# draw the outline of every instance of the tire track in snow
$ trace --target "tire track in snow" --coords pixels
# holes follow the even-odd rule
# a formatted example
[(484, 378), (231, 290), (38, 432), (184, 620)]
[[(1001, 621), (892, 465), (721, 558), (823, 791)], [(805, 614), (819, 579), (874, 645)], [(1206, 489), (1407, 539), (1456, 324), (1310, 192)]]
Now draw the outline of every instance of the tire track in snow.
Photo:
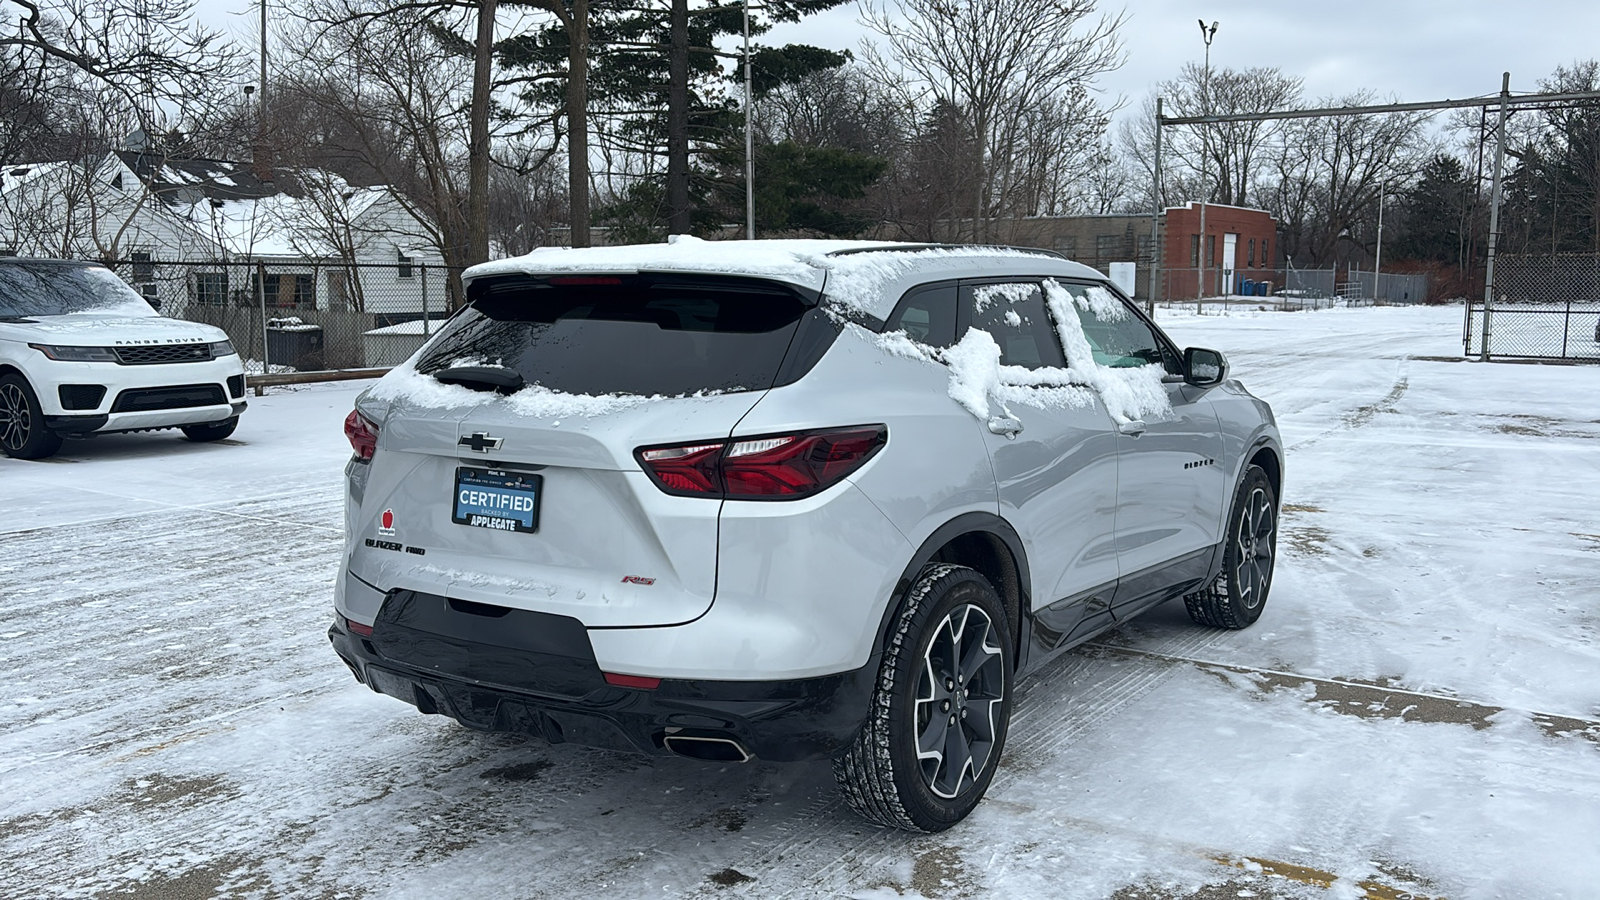
[[(1071, 745), (1142, 699), (1176, 672), (1168, 665), (1144, 665), (1074, 650), (1023, 681), (1019, 689), (1004, 756), (984, 802), (1027, 804), (1028, 785), (1036, 773), (1056, 770)], [(731, 868), (756, 878), (745, 894), (764, 897), (806, 897), (839, 895), (864, 887), (862, 876), (889, 871), (895, 864), (926, 852), (932, 837), (868, 825), (848, 809), (831, 785), (804, 810), (761, 837)], [(1162, 642), (1164, 650), (1198, 654), (1227, 633), (1201, 628)], [(690, 892), (689, 896), (726, 896), (726, 889), (706, 885)]]
[(1333, 435), (1357, 429), (1367, 424), (1379, 413), (1392, 412), (1409, 387), (1409, 358), (1402, 357), (1397, 364), (1394, 380), (1387, 394), (1375, 402), (1358, 406), (1345, 413), (1337, 425), (1287, 446), (1286, 452), (1299, 452)]

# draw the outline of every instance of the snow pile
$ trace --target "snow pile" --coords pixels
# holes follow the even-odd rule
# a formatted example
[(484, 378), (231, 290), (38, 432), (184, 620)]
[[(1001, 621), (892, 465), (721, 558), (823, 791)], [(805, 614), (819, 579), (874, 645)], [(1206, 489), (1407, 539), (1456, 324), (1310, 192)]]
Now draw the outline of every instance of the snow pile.
[[(1097, 363), (1073, 304), (1113, 321), (1126, 316), (1127, 312), (1117, 299), (1101, 288), (1091, 288), (1078, 298), (1054, 280), (1045, 280), (1044, 285), (1047, 303), (1071, 371), (1098, 394), (1117, 424), (1144, 419), (1163, 419), (1171, 414), (1170, 400), (1162, 380), (1165, 373), (1160, 365), (1150, 365), (1127, 368), (1113, 368)], [(1102, 315), (1102, 310), (1110, 310), (1109, 315)]]
[[(551, 389), (539, 384), (527, 385), (508, 396), (486, 391), (476, 391), (460, 385), (442, 383), (430, 376), (419, 372), (408, 362), (394, 368), (365, 393), (368, 399), (428, 408), (449, 409), (474, 408), (501, 401), (514, 414), (524, 417), (560, 420), (566, 418), (589, 418), (615, 414), (647, 404), (666, 400), (705, 399), (720, 395), (721, 391), (707, 390), (685, 395), (575, 394)], [(483, 359), (461, 359), (452, 365), (487, 365)]]
[(885, 290), (896, 282), (926, 269), (928, 262), (945, 259), (971, 259), (977, 252), (986, 258), (999, 257), (1038, 258), (1038, 254), (1006, 248), (985, 248), (954, 247), (950, 248), (922, 248), (851, 254), (840, 256), (818, 256), (812, 260), (812, 264), (827, 271), (826, 301), (833, 306), (876, 316), (882, 314), (885, 303)]
[(481, 264), (466, 271), (463, 277), (468, 280), (491, 275), (530, 273), (537, 274), (593, 273), (630, 274), (645, 271), (679, 271), (744, 275), (769, 278), (820, 288), (823, 275), (814, 261), (832, 250), (872, 245), (866, 242), (814, 241), (706, 241), (688, 236), (675, 236), (669, 243), (576, 249), (557, 247), (542, 247), (523, 256)]
[[(863, 334), (882, 351), (901, 358), (942, 363), (950, 369), (949, 396), (982, 422), (1013, 417), (1009, 403), (1048, 409), (1084, 407), (1097, 395), (1117, 424), (1144, 419), (1160, 420), (1170, 415), (1172, 406), (1163, 382), (1164, 369), (1158, 364), (1119, 369), (1097, 363), (1073, 304), (1113, 322), (1128, 315), (1120, 301), (1103, 288), (1091, 287), (1079, 298), (1051, 279), (1044, 282), (1049, 309), (1068, 362), (1068, 368), (1042, 367), (1032, 369), (1000, 364), (1001, 349), (989, 333), (973, 327), (954, 346), (943, 350), (918, 343), (901, 330), (880, 335)], [(1033, 284), (990, 286), (997, 290), (980, 292), (976, 302), (981, 306), (1002, 299), (1011, 303), (1033, 296)], [(1016, 310), (1006, 310), (1006, 322), (1014, 327), (1022, 323)], [(992, 416), (991, 403), (1000, 405), (1000, 416)]]

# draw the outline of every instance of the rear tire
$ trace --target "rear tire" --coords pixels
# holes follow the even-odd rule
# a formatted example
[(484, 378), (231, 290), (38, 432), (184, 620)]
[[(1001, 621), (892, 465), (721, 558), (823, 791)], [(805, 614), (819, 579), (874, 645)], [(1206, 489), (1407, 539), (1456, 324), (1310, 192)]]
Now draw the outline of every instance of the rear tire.
[(1277, 499), (1270, 480), (1261, 467), (1252, 465), (1247, 470), (1236, 492), (1224, 535), (1225, 546), (1222, 571), (1212, 583), (1200, 591), (1185, 597), (1187, 611), (1194, 621), (1206, 626), (1238, 630), (1253, 624), (1262, 614), (1270, 590), (1276, 554)]
[(221, 440), (230, 436), (236, 428), (239, 420), (238, 416), (234, 416), (222, 421), (196, 425), (184, 426), (180, 428), (189, 440), (199, 442), (209, 442)]
[(834, 761), (834, 772), (846, 802), (860, 814), (879, 824), (913, 831), (938, 832), (957, 824), (975, 808), (991, 783), (1003, 750), (1012, 702), (1013, 644), (1004, 605), (989, 581), (971, 568), (936, 563), (923, 569), (891, 628), (867, 722), (851, 747)]
[(63, 439), (44, 426), (42, 409), (36, 394), (24, 378), (15, 373), (0, 377), (0, 449), (12, 458), (33, 460), (50, 457), (60, 449)]

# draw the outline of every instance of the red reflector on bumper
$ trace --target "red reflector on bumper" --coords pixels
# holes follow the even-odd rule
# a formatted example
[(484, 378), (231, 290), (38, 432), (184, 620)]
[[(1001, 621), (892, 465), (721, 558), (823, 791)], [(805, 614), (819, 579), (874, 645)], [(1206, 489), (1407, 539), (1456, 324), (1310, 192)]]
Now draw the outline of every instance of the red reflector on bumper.
[(604, 673), (604, 678), (607, 683), (614, 686), (651, 690), (658, 688), (661, 682), (661, 678), (609, 673)]
[(345, 624), (348, 630), (354, 634), (366, 637), (372, 636), (373, 632), (373, 627), (355, 622), (345, 618)]

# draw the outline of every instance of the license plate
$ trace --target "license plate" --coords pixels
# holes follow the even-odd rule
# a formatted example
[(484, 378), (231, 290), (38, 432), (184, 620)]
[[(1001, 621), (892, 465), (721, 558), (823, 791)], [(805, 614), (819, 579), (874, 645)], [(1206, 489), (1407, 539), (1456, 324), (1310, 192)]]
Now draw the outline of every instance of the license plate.
[(542, 487), (542, 475), (459, 466), (456, 473), (452, 520), (456, 523), (474, 527), (530, 533), (536, 532)]

